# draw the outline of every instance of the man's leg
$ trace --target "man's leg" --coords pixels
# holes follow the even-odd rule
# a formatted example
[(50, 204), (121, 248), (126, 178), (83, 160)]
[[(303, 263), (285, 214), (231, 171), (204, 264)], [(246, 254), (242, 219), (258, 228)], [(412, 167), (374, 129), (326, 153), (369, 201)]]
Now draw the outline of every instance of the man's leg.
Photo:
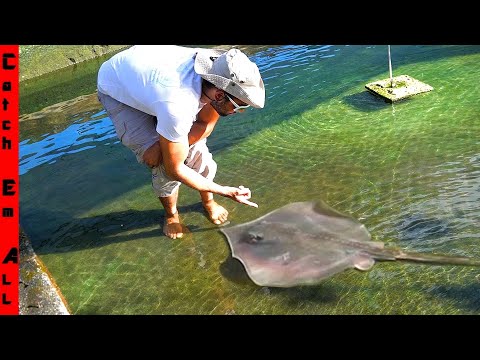
[[(186, 165), (194, 170), (209, 180), (213, 180), (216, 174), (217, 166), (206, 144), (206, 139), (204, 139), (191, 146), (188, 156), (186, 160)], [(213, 193), (199, 191), (203, 206), (208, 216), (209, 220), (218, 225), (224, 223), (228, 217), (228, 211), (213, 199)]]
[(213, 193), (209, 192), (200, 192), (200, 194), (203, 206), (207, 213), (209, 219), (215, 224), (219, 225), (223, 223), (227, 220), (229, 214), (227, 210), (213, 199)]
[(165, 210), (165, 222), (163, 227), (163, 231), (165, 235), (173, 239), (180, 238), (183, 236), (183, 233), (188, 231), (188, 229), (180, 223), (180, 220), (177, 207), (177, 204), (179, 188), (177, 187), (173, 194), (167, 197), (158, 197), (163, 206)]
[[(159, 136), (156, 130), (156, 117), (142, 112), (99, 92), (98, 97), (115, 127), (116, 133), (122, 144), (130, 149), (136, 156), (138, 162), (145, 165), (144, 156), (145, 152), (157, 143)], [(151, 168), (152, 174), (152, 184), (155, 193), (164, 207), (166, 214), (166, 219), (163, 228), (164, 233), (171, 238), (183, 237), (183, 233), (189, 230), (180, 225), (178, 213), (176, 205), (177, 203), (179, 182), (172, 181), (167, 177), (163, 168), (157, 167)]]
[(152, 175), (152, 184), (153, 190), (162, 204), (165, 210), (165, 219), (163, 227), (163, 231), (165, 235), (173, 239), (180, 238), (190, 230), (181, 223), (177, 206), (178, 194), (181, 183), (170, 179), (166, 173), (164, 166), (162, 164), (159, 166), (151, 169)]

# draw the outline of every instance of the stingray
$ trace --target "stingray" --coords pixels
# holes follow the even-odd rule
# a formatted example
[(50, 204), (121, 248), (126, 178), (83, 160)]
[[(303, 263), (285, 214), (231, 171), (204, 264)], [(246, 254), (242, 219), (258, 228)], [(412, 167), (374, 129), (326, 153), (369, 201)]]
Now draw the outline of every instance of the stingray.
[(351, 268), (363, 271), (371, 270), (376, 261), (390, 261), (399, 260), (434, 264), (480, 266), (480, 260), (466, 257), (451, 256), (442, 254), (406, 252), (398, 248), (387, 248), (383, 242), (371, 240), (371, 236), (365, 226), (352, 217), (341, 213), (330, 207), (322, 201), (317, 202), (297, 202), (286, 205), (255, 220), (220, 230), (227, 238), (233, 257), (239, 260), (245, 268), (248, 275), (256, 285), (275, 287), (290, 287), (300, 285), (313, 285), (335, 274)]

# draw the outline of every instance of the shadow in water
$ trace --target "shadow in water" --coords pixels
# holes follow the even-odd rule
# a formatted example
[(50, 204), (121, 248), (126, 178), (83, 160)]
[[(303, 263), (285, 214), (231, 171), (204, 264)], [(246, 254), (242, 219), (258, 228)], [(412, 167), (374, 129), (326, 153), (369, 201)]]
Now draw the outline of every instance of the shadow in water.
[[(344, 102), (353, 108), (360, 111), (365, 112), (369, 112), (382, 110), (386, 108), (391, 108), (393, 104), (380, 97), (371, 93), (365, 89), (365, 91), (350, 95), (344, 97)], [(395, 102), (395, 104), (407, 102), (413, 100), (410, 98), (406, 98)]]
[(238, 259), (234, 258), (230, 254), (228, 258), (224, 262), (220, 264), (219, 270), (223, 277), (230, 281), (240, 285), (250, 285), (255, 287), (259, 286), (253, 282), (248, 275), (242, 263)]
[(456, 286), (440, 286), (431, 292), (437, 296), (443, 298), (447, 297), (452, 299), (456, 301), (456, 306), (461, 307), (470, 312), (480, 313), (480, 284), (470, 284), (472, 285), (464, 286), (460, 285)]
[(436, 240), (437, 244), (440, 239), (443, 238), (453, 237), (454, 232), (452, 226), (447, 219), (432, 218), (430, 217), (418, 214), (414, 214), (402, 220), (402, 222), (396, 225), (399, 241), (415, 241), (417, 242), (421, 240), (425, 241), (430, 240)]
[(337, 287), (320, 283), (320, 284), (308, 286), (301, 286), (286, 288), (271, 288), (271, 295), (282, 295), (288, 306), (298, 306), (299, 303), (312, 303), (321, 304), (337, 302), (342, 294)]
[[(52, 232), (50, 236), (42, 241), (35, 239), (32, 241), (34, 250), (38, 254), (62, 253), (76, 251), (98, 247), (102, 247), (110, 244), (142, 239), (162, 237), (167, 238), (163, 233), (162, 228), (164, 221), (164, 210), (160, 208), (153, 210), (129, 210), (117, 212), (112, 212), (107, 214), (96, 216), (70, 220), (65, 222)], [(196, 212), (200, 213), (206, 217), (202, 204), (198, 203), (178, 207), (179, 212), (185, 214)], [(214, 225), (202, 228), (196, 225), (184, 223), (191, 233), (215, 231), (221, 227)], [(55, 218), (59, 214), (52, 213), (50, 214), (43, 214), (48, 218)]]
[[(296, 286), (288, 288), (264, 287), (268, 292), (271, 295), (283, 297), (286, 302), (292, 306), (296, 306), (300, 303), (308, 302), (323, 303), (338, 301), (338, 293), (336, 288), (321, 283), (317, 285), (305, 286)], [(228, 258), (221, 264), (219, 270), (223, 277), (230, 281), (243, 286), (248, 285), (255, 287), (260, 287), (250, 279), (244, 266), (238, 259), (234, 258), (230, 254)]]

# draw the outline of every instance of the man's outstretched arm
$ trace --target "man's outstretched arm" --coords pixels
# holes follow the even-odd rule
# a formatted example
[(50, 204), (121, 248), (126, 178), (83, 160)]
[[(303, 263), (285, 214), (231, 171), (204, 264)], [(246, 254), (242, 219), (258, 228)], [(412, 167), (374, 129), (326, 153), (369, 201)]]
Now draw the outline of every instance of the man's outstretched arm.
[(184, 164), (184, 162), (188, 154), (189, 146), (187, 143), (172, 142), (160, 135), (160, 146), (163, 157), (163, 162), (166, 172), (169, 177), (182, 183), (196, 190), (206, 192), (211, 192), (231, 199), (249, 206), (258, 207), (256, 203), (249, 201), (251, 197), (251, 193), (248, 188), (240, 187), (230, 187), (220, 185), (204, 177)]

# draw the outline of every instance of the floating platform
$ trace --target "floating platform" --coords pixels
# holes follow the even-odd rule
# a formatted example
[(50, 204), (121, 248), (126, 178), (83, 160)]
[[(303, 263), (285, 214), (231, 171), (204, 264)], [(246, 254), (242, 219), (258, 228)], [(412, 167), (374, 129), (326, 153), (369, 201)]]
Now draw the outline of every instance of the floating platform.
[[(368, 83), (365, 87), (366, 89), (375, 94), (380, 96), (389, 102), (394, 102), (418, 94), (433, 90), (433, 87), (411, 77), (407, 75), (401, 75), (395, 77)], [(392, 79), (393, 81), (393, 87), (392, 84)]]

